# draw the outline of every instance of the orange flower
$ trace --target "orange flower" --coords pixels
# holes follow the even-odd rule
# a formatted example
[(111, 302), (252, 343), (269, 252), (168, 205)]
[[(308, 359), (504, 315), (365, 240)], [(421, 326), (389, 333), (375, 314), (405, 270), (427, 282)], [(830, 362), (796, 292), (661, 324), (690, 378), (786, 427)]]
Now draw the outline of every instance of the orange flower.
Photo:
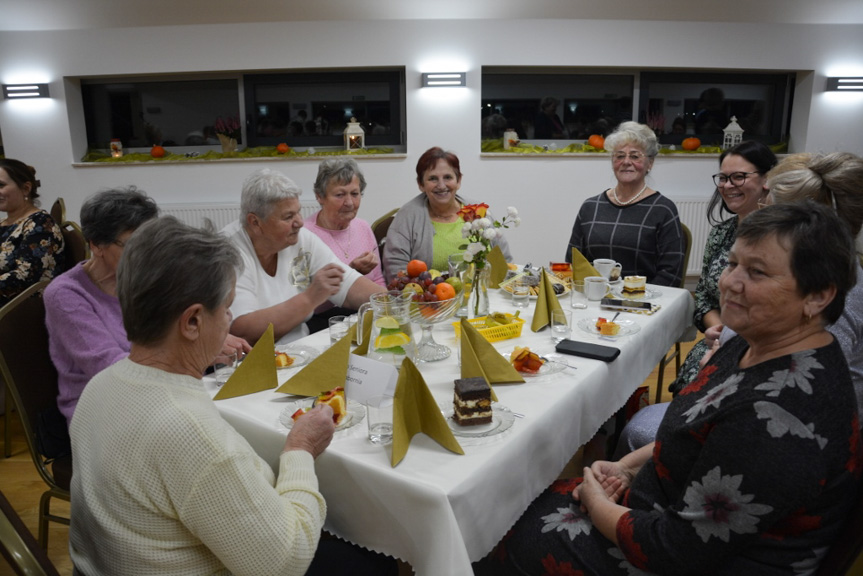
[(486, 204), (481, 202), (481, 204), (465, 205), (459, 210), (458, 215), (461, 216), (463, 221), (467, 223), (471, 222), (479, 218), (485, 217), (487, 209), (490, 207)]

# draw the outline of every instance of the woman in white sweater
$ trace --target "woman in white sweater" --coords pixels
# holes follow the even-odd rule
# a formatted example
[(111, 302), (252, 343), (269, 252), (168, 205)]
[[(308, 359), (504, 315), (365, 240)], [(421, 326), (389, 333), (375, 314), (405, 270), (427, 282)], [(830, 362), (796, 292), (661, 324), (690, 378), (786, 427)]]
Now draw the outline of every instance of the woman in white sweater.
[[(334, 428), (331, 409), (323, 405), (297, 420), (286, 439), (277, 474), (218, 413), (200, 377), (220, 351), (231, 322), (230, 310), (239, 255), (227, 239), (214, 232), (190, 228), (170, 216), (144, 223), (128, 240), (117, 274), (117, 291), (131, 350), (129, 356), (96, 375), (83, 391), (70, 427), (74, 461), (70, 537), (70, 553), (78, 574), (93, 575), (249, 574), (254, 576), (349, 573), (332, 566), (314, 568), (326, 508), (314, 470), (314, 460), (330, 443)], [(368, 555), (338, 541), (332, 541), (365, 559)], [(325, 562), (342, 554), (326, 553)]]

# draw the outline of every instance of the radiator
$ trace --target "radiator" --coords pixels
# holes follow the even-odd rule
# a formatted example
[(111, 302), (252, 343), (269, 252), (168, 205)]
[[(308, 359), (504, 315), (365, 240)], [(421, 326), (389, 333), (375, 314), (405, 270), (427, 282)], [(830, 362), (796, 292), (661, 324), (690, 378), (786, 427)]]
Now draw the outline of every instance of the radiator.
[(706, 212), (709, 202), (709, 198), (672, 198), (676, 205), (680, 216), (681, 222), (689, 228), (692, 234), (692, 242), (686, 274), (687, 277), (700, 277), (703, 261), (704, 249), (711, 227), (708, 221)]
[[(160, 214), (174, 216), (185, 223), (195, 227), (200, 227), (204, 225), (205, 219), (209, 219), (215, 226), (217, 231), (240, 217), (240, 209), (239, 204), (229, 203), (216, 203), (212, 204), (194, 203), (187, 204), (160, 204)], [(305, 220), (320, 208), (316, 202), (315, 203), (301, 204), (301, 214)]]

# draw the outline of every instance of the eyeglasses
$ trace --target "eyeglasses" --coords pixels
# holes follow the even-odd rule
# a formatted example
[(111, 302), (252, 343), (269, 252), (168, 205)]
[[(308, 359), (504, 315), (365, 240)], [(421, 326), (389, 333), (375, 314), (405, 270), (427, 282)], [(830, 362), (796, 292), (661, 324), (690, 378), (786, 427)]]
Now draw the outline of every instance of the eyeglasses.
[(624, 152), (615, 152), (612, 156), (614, 162), (622, 162), (628, 158), (632, 162), (639, 162), (643, 161), (646, 157), (645, 153), (637, 152), (631, 152), (628, 154)]
[(757, 170), (756, 172), (735, 172), (728, 175), (720, 173), (712, 175), (712, 179), (717, 187), (723, 186), (730, 181), (733, 186), (740, 186), (744, 184), (748, 176), (754, 174), (758, 174)]

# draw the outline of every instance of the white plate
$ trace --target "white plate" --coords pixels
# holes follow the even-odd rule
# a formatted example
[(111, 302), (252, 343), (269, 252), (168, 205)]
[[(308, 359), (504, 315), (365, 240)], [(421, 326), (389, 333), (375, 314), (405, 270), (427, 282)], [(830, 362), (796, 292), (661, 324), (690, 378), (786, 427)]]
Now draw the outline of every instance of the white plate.
[(290, 366), (278, 367), (276, 368), (280, 370), (297, 368), (298, 367), (304, 366), (321, 354), (317, 349), (309, 346), (295, 345), (281, 345), (275, 347), (275, 352), (284, 352), (294, 359), (294, 363)]
[(650, 300), (662, 296), (662, 293), (658, 290), (647, 287), (645, 288), (645, 292), (643, 296), (636, 296), (629, 294), (623, 294), (623, 285), (619, 285), (612, 287), (611, 291), (616, 297), (631, 300)]
[(620, 330), (618, 334), (611, 336), (601, 335), (595, 325), (598, 319), (597, 317), (580, 319), (577, 324), (580, 329), (585, 332), (604, 339), (618, 339), (636, 333), (640, 330), (640, 325), (631, 320), (620, 319), (614, 321), (620, 326)]
[[(561, 297), (570, 293), (570, 288), (564, 284), (560, 284), (564, 286), (564, 291), (560, 294), (556, 294), (557, 297)], [(511, 289), (509, 285), (508, 285), (500, 289), (501, 290), (511, 294)], [(531, 293), (529, 296), (530, 300), (537, 300), (538, 296)]]
[[(537, 373), (524, 372), (518, 371), (518, 374), (525, 378), (536, 378), (550, 375), (558, 373), (566, 369), (565, 360), (561, 359), (555, 354), (548, 354), (544, 355), (540, 355), (540, 357), (546, 360)], [(509, 361), (511, 353), (506, 353), (502, 355)]]
[[(347, 400), (347, 411), (342, 420), (335, 428), (336, 431), (344, 430), (352, 427), (362, 422), (365, 416), (365, 409), (363, 405), (351, 400)], [(285, 428), (290, 430), (294, 422), (291, 417), (298, 409), (302, 409), (306, 410), (312, 407), (316, 398), (307, 398), (302, 400), (288, 403), (279, 415), (279, 423)]]
[(442, 405), (441, 407), (448, 425), (461, 444), (472, 444), (471, 440), (482, 439), (498, 435), (512, 427), (515, 418), (513, 413), (508, 408), (497, 403), (492, 403), (492, 422), (488, 424), (469, 426), (464, 426), (457, 424), (453, 418), (453, 407), (451, 403), (448, 405)]

